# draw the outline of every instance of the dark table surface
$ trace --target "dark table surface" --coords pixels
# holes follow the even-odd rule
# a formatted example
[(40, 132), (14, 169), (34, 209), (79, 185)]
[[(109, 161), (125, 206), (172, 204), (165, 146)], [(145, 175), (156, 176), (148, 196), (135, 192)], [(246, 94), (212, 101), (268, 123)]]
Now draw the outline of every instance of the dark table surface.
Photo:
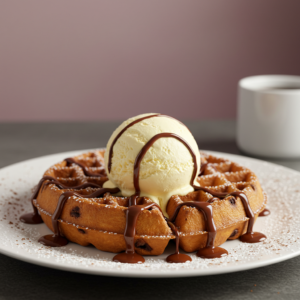
[[(201, 277), (166, 279), (120, 278), (89, 275), (66, 272), (33, 265), (0, 254), (0, 299), (105, 299), (201, 299), (300, 299), (300, 257), (266, 267), (235, 273), (220, 275)], [(118, 123), (42, 123), (30, 124), (2, 123), (0, 127), (0, 168), (23, 160), (49, 154), (67, 151), (103, 147)], [(235, 122), (230, 120), (216, 121), (186, 122), (197, 140), (200, 149), (211, 150), (242, 155), (235, 144)], [(268, 160), (300, 171), (300, 160)]]

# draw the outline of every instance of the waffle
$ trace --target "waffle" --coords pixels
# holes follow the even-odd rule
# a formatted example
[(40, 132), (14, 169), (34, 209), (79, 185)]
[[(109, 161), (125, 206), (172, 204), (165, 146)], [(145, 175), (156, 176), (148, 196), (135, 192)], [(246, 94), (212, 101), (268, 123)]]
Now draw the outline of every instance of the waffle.
[[(80, 195), (85, 196), (92, 194), (100, 188), (107, 179), (104, 167), (104, 150), (81, 154), (73, 159), (82, 166), (73, 163), (69, 164), (65, 161), (56, 164), (46, 171), (44, 176), (51, 176), (64, 185), (64, 189), (46, 180), (42, 185), (36, 198), (33, 203), (38, 210), (43, 220), (50, 230), (54, 231), (51, 218), (57, 207), (60, 195), (68, 191), (74, 191), (74, 187), (82, 184), (91, 183), (98, 186), (76, 190), (77, 196), (71, 196), (65, 203), (58, 221), (59, 232), (70, 241), (77, 243), (83, 246), (93, 245), (99, 250), (117, 253), (126, 250), (126, 244), (124, 238), (124, 233), (126, 225), (126, 212), (129, 202), (129, 198), (106, 193), (100, 198), (81, 198)], [(214, 191), (229, 193), (235, 191), (243, 191), (247, 196), (251, 207), (256, 216), (265, 208), (266, 200), (257, 178), (251, 171), (237, 164), (226, 160), (201, 153), (202, 173), (197, 179), (202, 187), (206, 187)], [(168, 215), (172, 216), (176, 209), (182, 202), (199, 201), (210, 202), (213, 208), (213, 217), (217, 230), (215, 246), (221, 245), (228, 239), (236, 239), (246, 231), (248, 222), (242, 202), (238, 197), (229, 196), (222, 200), (214, 198), (211, 194), (201, 191), (196, 191), (183, 196), (174, 195), (170, 198), (167, 208)], [(153, 206), (148, 210), (143, 210), (137, 220), (134, 242), (135, 250), (139, 255), (159, 255), (163, 253), (169, 241), (176, 238), (158, 207)], [(203, 214), (195, 208), (184, 206), (180, 208), (175, 224), (178, 229), (180, 247), (187, 252), (193, 252), (200, 248), (205, 247), (207, 236)], [(150, 199), (145, 197), (141, 197), (137, 199), (137, 205), (152, 203)]]

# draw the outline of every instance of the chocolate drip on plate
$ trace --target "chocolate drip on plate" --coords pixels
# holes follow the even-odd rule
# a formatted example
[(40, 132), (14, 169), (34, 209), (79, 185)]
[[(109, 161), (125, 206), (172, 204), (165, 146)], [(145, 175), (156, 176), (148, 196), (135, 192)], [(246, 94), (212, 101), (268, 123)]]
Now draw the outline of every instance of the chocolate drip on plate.
[(51, 235), (46, 235), (39, 238), (38, 242), (46, 246), (51, 247), (60, 247), (65, 246), (68, 244), (68, 240), (64, 237), (63, 236), (54, 234), (55, 235), (49, 234)]
[(40, 215), (35, 211), (37, 210), (34, 206), (34, 210), (33, 212), (24, 214), (19, 217), (20, 221), (26, 224), (39, 224), (43, 223), (43, 221)]
[[(86, 176), (95, 177), (102, 177), (106, 176), (104, 174), (100, 174), (94, 173), (89, 171), (88, 168), (79, 162), (78, 162), (73, 158), (65, 158), (67, 159), (63, 160), (67, 162), (67, 165), (75, 164), (82, 168), (83, 171)], [(105, 170), (104, 166), (103, 168), (102, 166), (103, 171)]]
[(270, 213), (271, 213), (269, 209), (265, 208), (264, 210), (259, 213), (259, 217), (264, 217), (270, 215)]
[(108, 192), (109, 192), (113, 194), (119, 192), (118, 188), (102, 188), (89, 195), (81, 195), (77, 193), (72, 191), (68, 191), (60, 195), (56, 208), (55, 212), (53, 214), (51, 219), (54, 233), (54, 235), (50, 234), (51, 235), (42, 236), (38, 241), (43, 244), (47, 246), (54, 247), (59, 247), (64, 246), (68, 244), (68, 240), (60, 234), (59, 228), (58, 225), (58, 221), (62, 212), (63, 209), (66, 202), (70, 197), (75, 196), (81, 198), (95, 198), (99, 197)]
[(176, 252), (173, 254), (169, 255), (166, 259), (167, 262), (170, 263), (184, 263), (188, 261), (192, 261), (192, 260), (190, 256), (185, 254), (181, 254), (179, 251), (179, 234), (178, 230), (175, 225), (171, 222), (169, 220), (168, 224), (176, 238), (175, 243), (176, 241)]

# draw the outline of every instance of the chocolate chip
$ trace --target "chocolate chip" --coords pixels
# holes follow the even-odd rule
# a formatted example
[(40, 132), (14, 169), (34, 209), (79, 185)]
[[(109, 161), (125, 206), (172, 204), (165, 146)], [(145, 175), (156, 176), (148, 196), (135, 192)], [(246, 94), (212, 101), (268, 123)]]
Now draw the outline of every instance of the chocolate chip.
[(230, 203), (234, 205), (236, 203), (236, 199), (233, 197), (231, 197), (228, 199)]
[(70, 213), (70, 216), (77, 218), (81, 217), (80, 216), (80, 211), (79, 213), (80, 209), (77, 205), (76, 207), (73, 208)]
[(85, 231), (85, 230), (79, 228), (78, 231), (83, 234), (87, 233)]
[(135, 247), (138, 248), (143, 249), (150, 252), (151, 250), (152, 252), (152, 247), (147, 244), (143, 239), (138, 239), (135, 244)]
[(238, 229), (235, 229), (230, 236), (230, 237), (234, 237), (238, 232)]

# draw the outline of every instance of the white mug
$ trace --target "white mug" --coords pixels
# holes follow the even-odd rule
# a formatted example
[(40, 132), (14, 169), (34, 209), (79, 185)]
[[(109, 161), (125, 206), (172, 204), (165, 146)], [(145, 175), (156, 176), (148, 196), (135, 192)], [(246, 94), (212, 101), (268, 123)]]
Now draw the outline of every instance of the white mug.
[(254, 76), (245, 78), (239, 81), (238, 86), (237, 136), (237, 143), (240, 149), (246, 153), (261, 156), (277, 158), (300, 158), (300, 76), (278, 75), (262, 75), (260, 76)]

